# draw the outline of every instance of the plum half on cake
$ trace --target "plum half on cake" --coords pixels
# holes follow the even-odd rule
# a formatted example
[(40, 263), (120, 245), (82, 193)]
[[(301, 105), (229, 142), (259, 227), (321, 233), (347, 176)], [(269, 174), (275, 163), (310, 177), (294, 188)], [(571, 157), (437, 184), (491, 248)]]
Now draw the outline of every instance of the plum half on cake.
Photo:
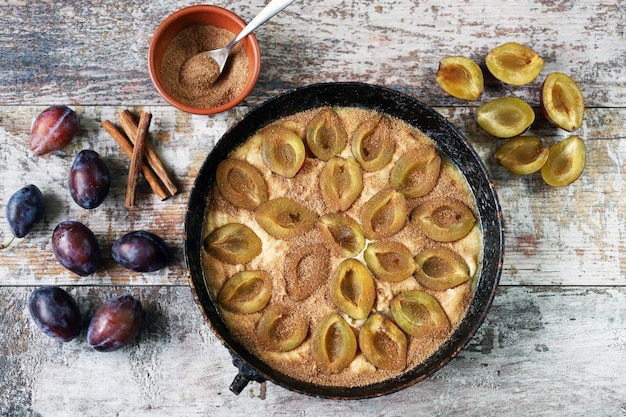
[(406, 122), (374, 110), (355, 107), (320, 107), (281, 118), (258, 130), (217, 165), (214, 185), (210, 183), (203, 228), (202, 262), (209, 292), (231, 334), (248, 350), (277, 371), (302, 381), (325, 386), (357, 387), (390, 379), (410, 370), (432, 355), (449, 337), (465, 315), (473, 295), (482, 254), (482, 236), (475, 203), (464, 176), (428, 136)]

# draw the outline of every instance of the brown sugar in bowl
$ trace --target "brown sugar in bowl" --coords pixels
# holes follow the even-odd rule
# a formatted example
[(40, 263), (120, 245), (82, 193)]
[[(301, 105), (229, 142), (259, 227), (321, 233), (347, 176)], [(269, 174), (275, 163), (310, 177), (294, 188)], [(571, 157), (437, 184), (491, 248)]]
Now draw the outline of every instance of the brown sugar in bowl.
[[(163, 98), (172, 105), (183, 111), (194, 114), (207, 115), (220, 113), (230, 109), (242, 102), (253, 89), (259, 76), (261, 59), (259, 46), (255, 35), (251, 33), (247, 36), (234, 47), (221, 77), (227, 77), (233, 75), (227, 73), (237, 47), (241, 45), (245, 50), (247, 58), (247, 71), (245, 83), (240, 92), (228, 100), (210, 107), (196, 106), (181, 98), (168, 89), (162, 73), (162, 66), (167, 49), (171, 42), (182, 32), (196, 26), (211, 26), (220, 30), (226, 30), (233, 33), (233, 37), (245, 27), (246, 23), (238, 16), (232, 12), (219, 6), (207, 5), (197, 5), (184, 8), (174, 13), (164, 20), (155, 32), (150, 43), (148, 55), (149, 73), (154, 86)], [(217, 81), (226, 83), (227, 78)], [(227, 42), (216, 47), (225, 46)]]

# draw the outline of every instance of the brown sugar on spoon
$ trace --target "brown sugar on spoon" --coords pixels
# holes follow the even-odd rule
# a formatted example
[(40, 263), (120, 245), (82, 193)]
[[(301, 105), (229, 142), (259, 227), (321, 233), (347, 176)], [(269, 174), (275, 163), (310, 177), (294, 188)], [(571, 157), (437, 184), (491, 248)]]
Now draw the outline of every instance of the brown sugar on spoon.
[(248, 58), (244, 45), (240, 43), (234, 46), (228, 61), (221, 76), (216, 62), (212, 58), (198, 54), (205, 51), (220, 48), (227, 44), (234, 38), (235, 34), (226, 29), (220, 28), (210, 25), (195, 25), (184, 29), (175, 36), (167, 47), (164, 54), (161, 69), (161, 77), (165, 87), (177, 100), (186, 105), (198, 108), (207, 108), (220, 106), (232, 100), (243, 91), (248, 74)]

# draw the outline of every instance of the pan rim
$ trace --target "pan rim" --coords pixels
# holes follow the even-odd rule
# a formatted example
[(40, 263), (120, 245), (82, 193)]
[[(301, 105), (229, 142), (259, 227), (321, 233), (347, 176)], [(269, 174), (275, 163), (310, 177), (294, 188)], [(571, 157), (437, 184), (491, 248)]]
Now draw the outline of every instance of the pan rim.
[[(297, 88), (276, 96), (252, 110), (224, 134), (207, 156), (198, 174), (191, 190), (184, 226), (185, 254), (189, 275), (188, 280), (194, 297), (212, 330), (231, 354), (249, 366), (259, 374), (259, 380), (266, 379), (289, 390), (316, 397), (334, 399), (365, 399), (389, 394), (411, 386), (433, 374), (455, 357), (469, 342), (481, 326), (494, 299), (501, 275), (504, 253), (503, 219), (498, 196), (486, 166), (469, 141), (449, 122), (437, 112), (409, 95), (387, 87), (357, 82), (342, 82), (338, 83), (319, 83)], [(216, 163), (248, 138), (250, 134), (277, 119), (304, 110), (325, 105), (337, 105), (368, 108), (396, 116), (423, 131), (435, 141), (458, 167), (459, 161), (449, 153), (456, 152), (468, 159), (459, 167), (468, 181), (476, 202), (486, 205), (478, 208), (483, 234), (483, 253), (479, 280), (472, 300), (464, 318), (448, 340), (426, 361), (395, 378), (364, 386), (352, 387), (323, 386), (304, 382), (274, 371), (231, 338), (223, 321), (213, 319), (220, 316), (208, 295), (203, 271), (199, 264), (201, 240), (197, 224), (203, 220), (204, 205), (207, 185), (214, 176)]]

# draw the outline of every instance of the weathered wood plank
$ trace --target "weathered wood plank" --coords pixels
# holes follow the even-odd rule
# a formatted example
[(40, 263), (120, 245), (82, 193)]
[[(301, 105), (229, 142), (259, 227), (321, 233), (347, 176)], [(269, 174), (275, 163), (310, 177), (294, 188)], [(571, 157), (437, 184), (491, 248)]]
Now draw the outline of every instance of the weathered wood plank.
[[(38, 158), (33, 156), (28, 145), (31, 120), (44, 108), (8, 107), (1, 112), (0, 133), (3, 152), (0, 156), (0, 166), (6, 167), (7, 173), (1, 180), (0, 191), (3, 195), (0, 208), (3, 214), (9, 196), (24, 185), (34, 183), (41, 189), (46, 199), (48, 208), (41, 224), (25, 239), (17, 240), (3, 253), (7, 255), (0, 267), (2, 284), (23, 285), (29, 283), (51, 282), (113, 284), (119, 283), (154, 284), (185, 283), (183, 251), (183, 225), (187, 199), (197, 171), (216, 140), (240, 114), (236, 111), (210, 119), (174, 112), (172, 107), (152, 107), (153, 119), (150, 134), (155, 147), (179, 187), (180, 193), (162, 202), (141, 179), (138, 189), (136, 208), (129, 209), (124, 206), (129, 160), (101, 126), (102, 120), (110, 120), (117, 125), (116, 115), (125, 108), (99, 107), (75, 107), (80, 116), (81, 126), (74, 143), (61, 151)], [(60, 266), (53, 256), (50, 240), (54, 227), (63, 220), (77, 220), (86, 224), (97, 236), (103, 253), (102, 266), (96, 275), (80, 279)], [(117, 238), (128, 231), (142, 229), (149, 230), (162, 236), (172, 251), (173, 258), (169, 268), (150, 274), (135, 274), (120, 268), (110, 256), (110, 247)], [(110, 169), (112, 181), (110, 192), (104, 204), (93, 210), (82, 209), (72, 200), (67, 187), (67, 179), (71, 165), (78, 152), (83, 149), (93, 149), (101, 155)], [(10, 232), (3, 215), (2, 234), (8, 240)]]
[[(437, 416), (552, 416), (556, 415), (623, 416), (626, 412), (626, 339), (625, 224), (620, 215), (625, 202), (626, 64), (624, 21), (626, 2), (586, 0), (525, 0), (514, 2), (433, 0), (329, 1), (299, 0), (256, 31), (264, 57), (259, 82), (245, 104), (218, 116), (200, 117), (177, 112), (160, 98), (149, 80), (146, 59), (150, 39), (158, 24), (174, 11), (194, 3), (187, 0), (117, 1), (6, 0), (0, 4), (0, 166), (0, 243), (9, 239), (3, 213), (10, 194), (27, 183), (37, 183), (49, 201), (45, 219), (31, 234), (0, 254), (0, 417), (80, 416), (238, 416), (247, 414), (270, 416), (432, 415)], [(435, 107), (468, 137), (489, 169), (501, 200), (505, 225), (506, 253), (501, 286), (485, 323), (461, 354), (429, 379), (398, 393), (373, 400), (344, 402), (325, 401), (296, 394), (275, 385), (253, 383), (238, 397), (227, 391), (235, 372), (228, 354), (204, 320), (187, 284), (182, 248), (182, 224), (189, 192), (202, 161), (224, 131), (254, 106), (286, 90), (325, 81), (360, 81), (393, 87)], [(588, 108), (580, 135), (587, 143), (587, 167), (582, 177), (570, 187), (550, 188), (536, 175), (516, 178), (496, 163), (492, 156), (502, 141), (485, 134), (473, 120), (476, 106), (491, 99), (508, 95), (520, 96), (537, 108), (542, 79), (552, 71), (564, 71), (580, 83)], [(125, 349), (107, 354), (97, 353), (87, 346), (85, 332), (72, 343), (58, 344), (39, 332), (28, 315), (27, 300), (34, 287), (47, 284), (67, 285), (87, 319), (104, 300), (128, 291), (140, 299), (148, 315), (138, 340)], [(505, 87), (486, 72), (486, 89), (479, 102), (468, 103), (446, 96), (433, 80), (440, 58), (449, 55), (467, 55), (484, 66), (484, 55), (492, 48), (509, 40), (531, 45), (547, 62), (538, 79), (523, 87)], [(99, 125), (104, 118), (114, 121), (117, 111), (143, 105), (153, 114), (153, 140), (181, 190), (174, 198), (160, 202), (142, 181), (138, 195), (140, 210), (128, 210), (123, 205), (128, 161)], [(96, 232), (105, 253), (102, 268), (93, 276), (78, 279), (55, 262), (49, 241), (55, 223), (69, 218), (83, 221)], [(108, 253), (113, 240), (126, 231), (141, 229), (159, 231), (175, 255), (169, 267), (154, 274), (131, 273), (116, 265)], [(66, 178), (74, 156), (85, 147), (97, 150), (106, 159), (115, 181), (105, 205), (90, 211), (77, 207), (68, 194)], [(83, 121), (78, 139), (63, 151), (37, 159), (28, 150), (28, 133), (33, 117), (50, 104), (74, 105)], [(226, 0), (218, 3), (250, 20), (268, 0), (249, 2)], [(531, 131), (551, 143), (568, 135), (550, 125), (540, 116)]]
[[(31, 182), (39, 185), (49, 202), (49, 208), (42, 223), (27, 238), (19, 240), (2, 253), (4, 259), (0, 265), (0, 285), (35, 285), (43, 282), (88, 285), (131, 284), (135, 285), (182, 284), (186, 282), (182, 231), (187, 199), (196, 174), (207, 154), (221, 135), (245, 113), (246, 107), (210, 119), (181, 113), (168, 106), (152, 106), (145, 108), (153, 113), (153, 137), (155, 145), (179, 186), (180, 194), (162, 202), (152, 194), (146, 183), (140, 184), (137, 209), (129, 210), (123, 205), (128, 166), (128, 159), (100, 126), (102, 120), (114, 120), (121, 107), (83, 106), (75, 107), (81, 116), (82, 126), (75, 142), (62, 151), (38, 158), (34, 158), (28, 147), (28, 134), (31, 121), (44, 107), (0, 107), (0, 166), (6, 167), (0, 182), (0, 213), (4, 213), (7, 199), (14, 191)], [(503, 141), (489, 136), (476, 125), (473, 108), (436, 108), (467, 136), (490, 170), (502, 204), (505, 223), (506, 256), (502, 283), (514, 285), (623, 285), (626, 256), (623, 243), (626, 230), (619, 210), (626, 202), (624, 161), (626, 153), (624, 144), (626, 109), (588, 109), (583, 127), (577, 132), (587, 143), (587, 166), (582, 177), (569, 187), (554, 188), (545, 185), (537, 173), (527, 177), (515, 177), (494, 161), (493, 154)], [(68, 219), (83, 221), (97, 234), (104, 253), (103, 266), (95, 275), (79, 279), (59, 265), (52, 254), (50, 237), (55, 224)], [(145, 274), (130, 273), (117, 265), (108, 252), (114, 240), (126, 231), (145, 229), (160, 233), (173, 251), (174, 258), (170, 267), (157, 273)], [(113, 182), (110, 195), (103, 205), (93, 210), (82, 209), (72, 201), (67, 188), (67, 176), (74, 157), (84, 147), (100, 152), (112, 171)], [(539, 119), (531, 132), (545, 138), (547, 144), (563, 138), (565, 134)], [(10, 234), (7, 224), (2, 220), (0, 231), (5, 242)]]
[(440, 415), (470, 416), (550, 416), (554, 415), (619, 416), (626, 403), (626, 364), (623, 360), (626, 343), (626, 315), (622, 307), (626, 301), (626, 288), (553, 287), (533, 288), (501, 287), (487, 319), (472, 341), (457, 357), (430, 378), (398, 393), (372, 400), (342, 402), (321, 400), (293, 393), (271, 383), (252, 383), (238, 397), (227, 390), (235, 374), (229, 355), (204, 321), (188, 287), (169, 287), (72, 287), (68, 290), (75, 296), (86, 317), (90, 317), (101, 302), (115, 295), (130, 292), (141, 301), (146, 311), (146, 319), (138, 340), (126, 348), (110, 353), (94, 352), (86, 343), (85, 334), (66, 344), (53, 341), (38, 331), (28, 315), (27, 300), (32, 287), (0, 288), (0, 320), (4, 328), (0, 336), (0, 416), (47, 416), (88, 415), (94, 417), (117, 415), (140, 416), (238, 416), (251, 413), (261, 416)]
[[(501, 283), (515, 285), (624, 285), (624, 238), (626, 231), (620, 209), (625, 205), (623, 184), (625, 177), (623, 148), (626, 135), (625, 117), (620, 109), (587, 109), (583, 127), (574, 133), (585, 140), (587, 150), (585, 171), (577, 181), (567, 187), (552, 187), (545, 184), (538, 173), (523, 177), (513, 175), (497, 163), (493, 155), (504, 141), (485, 134), (475, 121), (475, 109), (437, 109), (455, 124), (474, 145), (492, 175), (502, 206), (505, 225), (505, 267)], [(570, 133), (554, 128), (540, 114), (528, 134), (543, 137), (546, 144), (552, 144), (567, 137)]]
[[(460, 101), (446, 96), (433, 81), (440, 58), (449, 55), (466, 55), (481, 63), (489, 50), (509, 40), (531, 45), (546, 61), (545, 69), (537, 80), (525, 87), (507, 88), (488, 77), (484, 100), (508, 94), (523, 96), (534, 104), (538, 103), (537, 89), (548, 72), (563, 71), (580, 82), (589, 106), (624, 106), (626, 102), (626, 58), (623, 52), (625, 2), (598, 2), (594, 0), (555, 1), (523, 0), (502, 6), (501, 2), (489, 1), (476, 2), (395, 0), (372, 2), (336, 0), (300, 0), (255, 32), (262, 48), (263, 64), (258, 84), (248, 100), (253, 106), (283, 90), (321, 81), (360, 81), (390, 86), (412, 94), (431, 105), (463, 105)], [(53, 0), (38, 1), (10, 0), (0, 4), (0, 13), (5, 16), (0, 32), (0, 104), (45, 104), (62, 102), (72, 104), (147, 105), (164, 103), (150, 83), (146, 62), (150, 39), (160, 22), (176, 10), (194, 3), (185, 0), (144, 2), (131, 0), (122, 3), (112, 0), (85, 3)], [(257, 14), (264, 2), (242, 2), (226, 0), (219, 3), (248, 20)]]

